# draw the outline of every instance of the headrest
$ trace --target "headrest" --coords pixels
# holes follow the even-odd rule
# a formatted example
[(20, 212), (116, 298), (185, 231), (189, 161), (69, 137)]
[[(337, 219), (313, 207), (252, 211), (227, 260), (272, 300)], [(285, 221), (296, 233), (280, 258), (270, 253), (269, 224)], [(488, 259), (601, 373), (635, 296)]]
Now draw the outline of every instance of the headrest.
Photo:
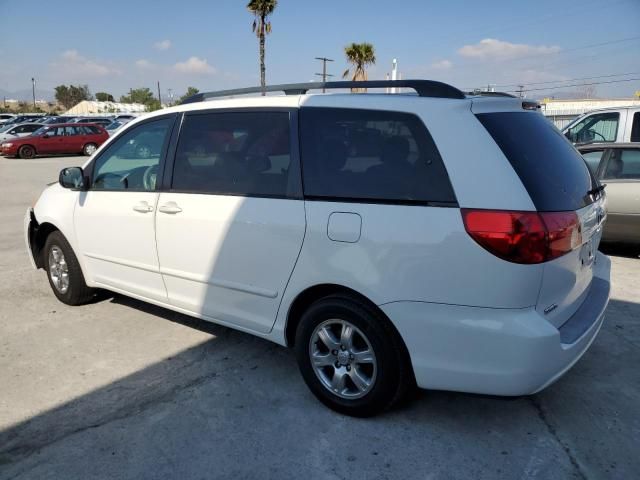
[(328, 170), (333, 171), (339, 171), (345, 166), (348, 154), (347, 153), (347, 149), (342, 141), (335, 139), (330, 139), (326, 141), (322, 147), (322, 153), (323, 159), (322, 166)]

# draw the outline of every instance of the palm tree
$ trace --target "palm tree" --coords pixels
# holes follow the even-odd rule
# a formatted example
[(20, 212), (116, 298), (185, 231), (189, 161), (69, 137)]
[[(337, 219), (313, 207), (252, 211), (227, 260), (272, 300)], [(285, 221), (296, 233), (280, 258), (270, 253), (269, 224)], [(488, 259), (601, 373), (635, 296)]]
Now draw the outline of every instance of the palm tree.
[(262, 95), (266, 95), (264, 89), (266, 85), (265, 76), (265, 38), (267, 34), (271, 33), (271, 23), (268, 19), (275, 9), (277, 5), (277, 0), (252, 0), (247, 4), (247, 8), (254, 16), (254, 20), (252, 26), (253, 31), (255, 32), (259, 40), (260, 64), (260, 79), (263, 90)]
[(348, 77), (352, 72), (352, 81), (360, 81), (367, 80), (366, 66), (375, 64), (376, 61), (374, 48), (372, 44), (364, 42), (359, 44), (353, 43), (345, 47), (345, 54), (347, 58), (347, 62), (353, 65), (353, 69), (351, 72), (348, 68), (343, 74), (343, 78)]

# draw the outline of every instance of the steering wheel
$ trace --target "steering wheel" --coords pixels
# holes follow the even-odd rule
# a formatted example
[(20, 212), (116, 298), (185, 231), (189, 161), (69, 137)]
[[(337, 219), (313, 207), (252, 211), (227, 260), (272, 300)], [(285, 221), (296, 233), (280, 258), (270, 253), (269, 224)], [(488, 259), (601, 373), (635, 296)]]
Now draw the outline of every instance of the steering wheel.
[(156, 185), (158, 168), (158, 164), (155, 164), (148, 167), (145, 171), (143, 175), (143, 185), (145, 189), (151, 191), (156, 189)]
[[(601, 134), (595, 131), (595, 130), (590, 129), (586, 131), (591, 134), (594, 138), (596, 134), (597, 135), (602, 138), (602, 141), (606, 142), (606, 138)], [(594, 139), (595, 141), (595, 138)]]

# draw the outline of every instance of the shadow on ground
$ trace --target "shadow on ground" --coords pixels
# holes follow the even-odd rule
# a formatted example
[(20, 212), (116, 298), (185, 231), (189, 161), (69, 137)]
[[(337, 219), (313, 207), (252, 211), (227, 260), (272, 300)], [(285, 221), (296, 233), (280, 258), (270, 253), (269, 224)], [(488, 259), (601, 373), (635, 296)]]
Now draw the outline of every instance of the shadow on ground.
[(600, 245), (600, 251), (610, 256), (617, 256), (636, 259), (640, 258), (640, 245), (623, 244), (613, 243), (604, 243)]
[(340, 416), (321, 406), (308, 392), (297, 371), (294, 357), (288, 350), (254, 337), (118, 295), (105, 300), (120, 303), (211, 334), (209, 340), (17, 425), (0, 432), (0, 478), (174, 478), (271, 477), (344, 478), (356, 471), (364, 478), (409, 478), (430, 476), (449, 478), (587, 478), (595, 477), (632, 478), (640, 469), (634, 446), (640, 444), (638, 406), (640, 390), (637, 374), (640, 304), (612, 300), (609, 318), (602, 333), (587, 356), (563, 379), (537, 396), (509, 399), (444, 392), (418, 392), (410, 403), (376, 419), (361, 420)]

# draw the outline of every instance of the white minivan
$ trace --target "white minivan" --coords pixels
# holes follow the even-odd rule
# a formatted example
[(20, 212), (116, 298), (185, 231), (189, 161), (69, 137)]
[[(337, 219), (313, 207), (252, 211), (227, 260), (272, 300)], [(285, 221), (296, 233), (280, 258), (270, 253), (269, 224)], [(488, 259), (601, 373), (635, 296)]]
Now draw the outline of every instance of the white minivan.
[[(286, 95), (237, 98), (260, 88), (197, 94), (185, 103), (134, 120), (106, 142), (84, 166), (62, 169), (58, 182), (48, 187), (25, 217), (25, 239), (34, 267), (45, 269), (54, 294), (67, 305), (90, 302), (99, 287), (247, 332), (295, 349), (300, 370), (311, 391), (327, 406), (347, 414), (368, 417), (391, 407), (412, 387), (514, 396), (536, 393), (558, 379), (585, 353), (601, 328), (610, 290), (610, 260), (597, 251), (605, 215), (605, 195), (578, 152), (529, 102), (509, 96), (469, 96), (446, 84), (424, 80), (285, 84), (264, 89)], [(349, 93), (349, 89), (391, 87), (416, 90), (416, 94)], [(334, 94), (307, 94), (308, 90), (325, 88)]]

